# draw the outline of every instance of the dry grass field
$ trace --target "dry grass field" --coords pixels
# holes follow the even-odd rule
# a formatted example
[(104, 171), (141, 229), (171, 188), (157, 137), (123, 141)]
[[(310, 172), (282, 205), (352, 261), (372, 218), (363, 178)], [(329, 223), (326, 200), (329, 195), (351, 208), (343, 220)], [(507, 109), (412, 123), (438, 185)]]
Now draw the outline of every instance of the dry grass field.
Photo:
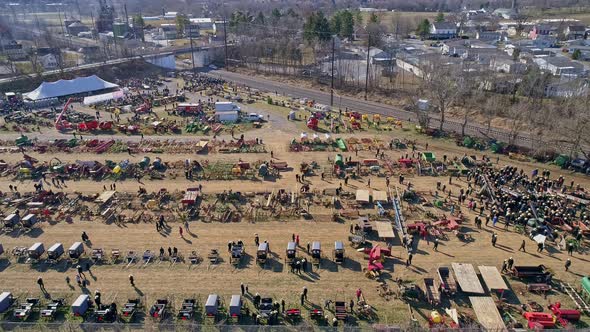
[[(158, 298), (169, 298), (177, 311), (183, 298), (198, 298), (201, 313), (207, 294), (218, 293), (228, 302), (232, 294), (239, 294), (241, 282), (249, 286), (248, 300), (256, 293), (286, 302), (288, 307), (299, 307), (299, 296), (305, 286), (309, 291), (309, 300), (301, 309), (324, 305), (325, 300), (350, 300), (354, 298), (356, 289), (361, 288), (368, 303), (375, 309), (376, 316), (373, 320), (355, 319), (350, 324), (365, 326), (374, 322), (406, 326), (408, 322), (407, 304), (393, 296), (386, 298), (379, 295), (377, 282), (364, 276), (363, 270), (367, 265), (366, 256), (347, 245), (351, 220), (331, 222), (332, 209), (315, 202), (311, 207), (312, 220), (293, 218), (278, 218), (255, 222), (243, 220), (235, 223), (192, 221), (182, 238), (179, 234), (180, 221), (169, 222), (165, 231), (157, 233), (154, 223), (105, 223), (98, 216), (89, 221), (74, 215), (71, 223), (60, 217), (41, 224), (29, 234), (0, 233), (0, 241), (6, 252), (0, 259), (0, 291), (10, 291), (22, 298), (42, 295), (35, 281), (40, 275), (52, 297), (64, 297), (71, 301), (82, 292), (102, 291), (104, 302), (115, 302), (121, 307), (128, 298), (141, 297), (148, 307)], [(480, 230), (473, 225), (474, 214), (462, 205), (461, 210), (467, 215), (462, 229), (471, 234), (474, 242), (462, 242), (450, 233), (435, 253), (430, 242), (420, 241), (411, 267), (405, 268), (406, 252), (396, 238), (393, 243), (392, 256), (385, 259), (385, 270), (381, 279), (396, 290), (395, 280), (399, 278), (421, 285), (423, 277), (436, 277), (437, 266), (460, 262), (499, 267), (504, 259), (513, 257), (517, 265), (545, 265), (555, 272), (555, 279), (578, 285), (581, 277), (590, 273), (589, 255), (575, 254), (570, 272), (564, 272), (565, 253), (551, 247), (548, 253), (535, 253), (534, 242), (510, 229), (486, 227)], [(268, 192), (281, 189), (297, 191), (300, 185), (294, 180), (300, 163), (314, 161), (324, 167), (329, 167), (329, 158), (334, 158), (334, 152), (288, 152), (288, 143), (303, 130), (300, 124), (286, 121), (286, 112), (282, 108), (253, 104), (247, 109), (271, 115), (270, 122), (260, 130), (247, 132), (245, 136), (262, 138), (276, 160), (285, 161), (296, 170), (281, 173), (281, 178), (271, 181), (190, 181), (181, 176), (164, 180), (144, 180), (143, 185), (131, 180), (116, 183), (118, 192), (135, 195), (140, 186), (151, 192), (165, 188), (171, 193), (202, 184), (204, 194), (213, 195), (230, 189), (236, 192)], [(185, 258), (193, 251), (204, 257), (213, 249), (220, 249), (221, 261), (217, 264), (202, 263), (193, 267), (187, 261), (176, 264), (154, 262), (145, 266), (141, 261), (130, 265), (105, 263), (92, 266), (87, 289), (80, 289), (75, 282), (76, 267), (63, 261), (55, 265), (18, 263), (8, 253), (16, 246), (29, 246), (35, 242), (43, 242), (46, 248), (60, 241), (67, 249), (84, 231), (90, 236), (90, 248), (103, 248), (108, 254), (115, 247), (123, 253), (132, 250), (140, 254), (148, 249), (157, 252), (159, 248), (176, 247)], [(431, 140), (410, 131), (396, 129), (388, 132), (363, 131), (338, 137), (370, 137), (386, 142), (394, 138), (417, 140), (417, 150), (433, 150), (438, 157), (449, 156), (477, 155), (479, 159), (485, 153), (456, 147), (451, 140)], [(309, 259), (305, 247), (308, 242), (321, 241), (323, 250), (322, 265), (300, 275), (292, 274), (285, 264), (285, 248), (293, 233), (300, 236), (299, 256)], [(525, 285), (506, 276), (511, 288), (505, 298), (514, 304), (536, 301), (545, 306), (550, 302), (561, 301), (567, 309), (573, 305), (568, 296), (558, 291), (551, 292), (547, 299), (526, 292)], [(269, 154), (232, 154), (186, 155), (165, 153), (146, 155), (152, 158), (159, 157), (170, 163), (189, 158), (200, 161), (251, 162), (270, 159)], [(144, 154), (46, 154), (32, 152), (28, 154), (44, 163), (56, 157), (64, 163), (79, 160), (122, 160), (139, 161)], [(100, 192), (113, 183), (82, 180), (66, 182), (66, 186), (57, 188), (46, 182), (46, 189), (88, 195)], [(510, 163), (529, 172), (534, 168), (549, 168), (554, 175), (565, 174), (567, 183), (572, 179), (588, 187), (590, 180), (574, 174), (564, 173), (553, 166), (513, 161), (502, 155), (499, 165)], [(447, 182), (447, 177), (420, 177), (409, 175), (408, 179), (425, 199), (432, 200), (437, 181)], [(227, 242), (238, 240), (245, 241), (247, 256), (237, 268), (228, 263)], [(256, 263), (254, 239), (255, 234), (270, 243), (271, 259), (264, 267)], [(409, 223), (425, 219), (425, 210), (441, 215), (448, 212), (431, 208), (422, 209), (404, 204), (404, 213)], [(307, 178), (314, 194), (341, 185), (339, 180), (321, 180), (319, 175)], [(34, 183), (29, 180), (18, 181), (5, 177), (0, 177), (0, 189), (7, 191), (10, 184), (17, 185), (20, 192), (32, 191)], [(332, 261), (333, 241), (345, 241), (347, 260), (341, 267)], [(454, 301), (446, 299), (442, 304), (455, 308), (466, 315), (474, 317), (467, 299), (459, 295)], [(433, 308), (425, 302), (413, 302), (420, 325), (426, 326), (426, 318)], [(343, 189), (352, 193), (357, 189), (367, 189), (367, 177), (351, 181)], [(385, 177), (372, 177), (371, 188), (385, 190)], [(389, 150), (384, 152), (389, 159), (396, 160), (406, 154), (406, 150)], [(360, 151), (357, 156), (345, 152), (343, 157), (374, 158), (374, 151)], [(0, 159), (9, 162), (20, 161), (22, 154), (0, 154)], [(449, 185), (454, 193), (468, 185), (462, 178)], [(492, 248), (490, 241), (492, 231), (499, 233), (498, 246)], [(360, 209), (361, 214), (377, 215), (375, 206)], [(385, 243), (372, 234), (368, 238), (373, 244), (385, 247)], [(527, 253), (517, 251), (523, 238), (527, 241)], [(5, 215), (15, 208), (2, 205), (0, 209)], [(130, 287), (128, 276), (134, 275), (136, 287)], [(392, 176), (392, 187), (397, 183), (397, 176)], [(72, 280), (71, 285), (66, 284), (66, 276)], [(304, 310), (305, 321), (309, 314)]]

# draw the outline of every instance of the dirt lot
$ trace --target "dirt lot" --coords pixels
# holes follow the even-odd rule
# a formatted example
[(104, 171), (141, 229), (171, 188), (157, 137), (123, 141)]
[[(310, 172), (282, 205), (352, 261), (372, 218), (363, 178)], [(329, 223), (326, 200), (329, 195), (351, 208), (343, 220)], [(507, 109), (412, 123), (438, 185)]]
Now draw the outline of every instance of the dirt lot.
[[(302, 307), (323, 306), (325, 299), (350, 301), (355, 298), (355, 290), (360, 288), (369, 304), (375, 308), (375, 319), (354, 319), (351, 324), (363, 326), (375, 322), (408, 326), (407, 304), (393, 297), (386, 299), (378, 295), (378, 283), (366, 277), (362, 270), (368, 265), (364, 255), (347, 245), (351, 220), (336, 223), (331, 221), (331, 210), (315, 204), (311, 210), (314, 220), (288, 218), (253, 223), (245, 221), (227, 224), (216, 222), (193, 221), (182, 238), (179, 233), (180, 222), (171, 222), (165, 232), (157, 233), (153, 223), (125, 224), (104, 224), (98, 217), (91, 221), (83, 221), (75, 215), (71, 224), (62, 219), (43, 224), (28, 234), (0, 233), (0, 241), (6, 252), (0, 260), (0, 291), (8, 290), (21, 297), (41, 295), (35, 280), (41, 276), (49, 293), (54, 297), (65, 297), (71, 301), (83, 291), (94, 292), (97, 288), (103, 293), (103, 302), (117, 302), (120, 307), (128, 298), (141, 297), (148, 306), (157, 298), (167, 297), (173, 301), (176, 311), (183, 298), (196, 297), (200, 302), (200, 312), (208, 293), (218, 293), (228, 302), (231, 295), (240, 293), (240, 282), (249, 286), (249, 299), (256, 293), (278, 300), (284, 299), (289, 307), (299, 307), (299, 296), (304, 286), (309, 290), (309, 301)], [(548, 253), (536, 254), (534, 242), (527, 238), (527, 254), (517, 250), (524, 236), (510, 230), (488, 227), (478, 230), (473, 223), (473, 216), (464, 205), (461, 210), (468, 216), (463, 228), (472, 235), (474, 242), (462, 242), (449, 233), (449, 241), (441, 241), (438, 252), (433, 251), (431, 242), (421, 241), (411, 266), (404, 267), (407, 256), (398, 239), (393, 240), (392, 257), (384, 259), (385, 271), (382, 278), (392, 289), (398, 289), (394, 282), (398, 277), (421, 285), (423, 277), (436, 277), (436, 267), (456, 262), (500, 266), (504, 258), (513, 257), (516, 265), (545, 265), (555, 272), (555, 279), (579, 285), (581, 277), (590, 273), (587, 254), (575, 254), (569, 272), (564, 271), (565, 254), (551, 247)], [(74, 267), (63, 262), (51, 266), (44, 264), (33, 265), (17, 263), (8, 253), (16, 246), (29, 246), (35, 242), (43, 242), (47, 248), (56, 242), (62, 242), (66, 248), (79, 239), (83, 230), (89, 234), (92, 248), (104, 248), (108, 254), (114, 247), (124, 253), (132, 249), (140, 254), (147, 249), (156, 251), (161, 247), (176, 247), (185, 258), (192, 250), (205, 257), (212, 248), (220, 249), (222, 261), (213, 266), (205, 262), (191, 268), (187, 262), (172, 265), (168, 263), (134, 264), (128, 267), (120, 263), (95, 265), (86, 274), (90, 283), (87, 289), (81, 290), (74, 281), (76, 272)], [(271, 115), (270, 122), (263, 129), (245, 133), (263, 139), (269, 151), (273, 151), (275, 158), (297, 169), (300, 163), (315, 161), (322, 166), (329, 166), (328, 158), (334, 158), (334, 152), (288, 153), (288, 144), (294, 138), (298, 138), (303, 128), (301, 124), (287, 121), (284, 110), (254, 104), (251, 108)], [(296, 170), (290, 170), (274, 181), (190, 181), (182, 178), (146, 182), (142, 185), (132, 180), (117, 183), (117, 191), (135, 194), (140, 185), (150, 192), (165, 188), (169, 191), (181, 190), (201, 184), (206, 195), (225, 191), (258, 192), (282, 189), (297, 191), (300, 186), (295, 179)], [(446, 140), (429, 140), (411, 131), (396, 129), (386, 132), (366, 131), (337, 137), (372, 137), (386, 142), (394, 138), (418, 139), (417, 150), (425, 150), (426, 142), (439, 158), (444, 155), (461, 157), (465, 154), (481, 157), (483, 153), (456, 147), (453, 142)], [(285, 248), (293, 233), (300, 236), (299, 256), (309, 258), (304, 246), (309, 242), (322, 241), (323, 257), (320, 267), (299, 275), (290, 273), (285, 263)], [(573, 305), (568, 296), (559, 292), (550, 293), (547, 299), (527, 293), (523, 284), (507, 277), (511, 288), (506, 297), (513, 304), (537, 301), (545, 307), (549, 302), (561, 301), (567, 309)], [(186, 159), (237, 162), (239, 158), (244, 161), (269, 160), (269, 154), (237, 154), (182, 155), (164, 154), (147, 154), (171, 162)], [(29, 154), (43, 162), (55, 157), (64, 162), (79, 160), (139, 160), (143, 154), (130, 157), (124, 154)], [(71, 193), (95, 194), (113, 182), (67, 181), (64, 187), (56, 188), (47, 182), (46, 188)], [(565, 174), (567, 184), (571, 179), (588, 187), (588, 179), (564, 173), (553, 166), (518, 162), (501, 157), (498, 164), (510, 163), (530, 173), (533, 168), (550, 169), (553, 175)], [(430, 201), (437, 181), (446, 181), (446, 177), (409, 177), (417, 192)], [(245, 241), (247, 256), (237, 269), (228, 264), (227, 242), (241, 240)], [(272, 255), (269, 263), (261, 268), (255, 261), (254, 233), (270, 243)], [(341, 267), (332, 262), (333, 241), (345, 241), (347, 261)], [(0, 188), (6, 192), (10, 184), (17, 185), (20, 192), (32, 191), (34, 183), (29, 180), (17, 182), (3, 176), (0, 180)], [(335, 180), (322, 181), (319, 176), (309, 178), (313, 192), (339, 187), (340, 181)], [(444, 300), (444, 304), (474, 317), (465, 298), (460, 296), (453, 301)], [(412, 305), (418, 313), (419, 324), (424, 326), (432, 308), (423, 301)], [(424, 213), (403, 204), (408, 222), (424, 220)], [(344, 190), (354, 192), (357, 188), (367, 189), (367, 176), (358, 180), (351, 180)], [(394, 150), (384, 152), (389, 159), (396, 160), (412, 150)], [(371, 188), (385, 190), (385, 177), (372, 177)], [(362, 151), (357, 154), (345, 153), (343, 157), (374, 158), (374, 151)], [(455, 180), (451, 186), (453, 193), (468, 186), (464, 180)], [(0, 158), (8, 162), (20, 160), (21, 154), (1, 154)], [(499, 234), (498, 245), (492, 248), (490, 241), (492, 231)], [(363, 214), (376, 215), (376, 208), (372, 206), (361, 210)], [(134, 276), (137, 288), (131, 287), (128, 280), (129, 274)], [(373, 244), (387, 245), (373, 235), (370, 239)], [(12, 208), (2, 205), (1, 210), (6, 214)], [(70, 277), (72, 286), (66, 284), (65, 277)], [(445, 211), (432, 210), (438, 215)], [(398, 182), (394, 175), (392, 183)]]

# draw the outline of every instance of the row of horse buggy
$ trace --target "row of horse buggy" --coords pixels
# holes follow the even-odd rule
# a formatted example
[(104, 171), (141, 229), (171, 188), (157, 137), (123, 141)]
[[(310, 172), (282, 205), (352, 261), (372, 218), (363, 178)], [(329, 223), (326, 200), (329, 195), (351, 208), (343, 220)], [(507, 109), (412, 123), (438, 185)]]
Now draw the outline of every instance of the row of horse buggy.
[[(33, 264), (40, 263), (54, 264), (59, 263), (63, 258), (69, 263), (76, 264), (85, 252), (84, 244), (81, 242), (74, 242), (67, 251), (67, 256), (63, 243), (55, 243), (45, 250), (45, 245), (41, 242), (37, 242), (29, 247), (17, 246), (13, 248), (11, 253), (18, 263), (29, 263)], [(4, 252), (2, 244), (0, 244), (0, 254)]]

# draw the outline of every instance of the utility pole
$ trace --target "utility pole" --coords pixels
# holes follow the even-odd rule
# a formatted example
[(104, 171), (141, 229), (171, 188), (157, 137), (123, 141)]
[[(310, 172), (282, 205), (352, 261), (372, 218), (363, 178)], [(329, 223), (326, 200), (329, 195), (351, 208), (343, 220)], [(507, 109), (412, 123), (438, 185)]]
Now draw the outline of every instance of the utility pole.
[(226, 22), (226, 18), (224, 15), (223, 22), (224, 40), (224, 50), (225, 54), (224, 59), (224, 65), (226, 70), (228, 70), (228, 56), (227, 37)]
[(76, 0), (76, 4), (77, 8), (80, 21), (82, 21), (82, 15), (80, 7), (79, 0)]
[(368, 88), (369, 73), (370, 55), (371, 40), (371, 36), (369, 33), (368, 38), (367, 50), (367, 54), (366, 63), (367, 61), (366, 68), (366, 73), (365, 88), (364, 99), (367, 100)]
[(126, 3), (124, 5), (124, 10), (126, 26), (126, 30), (129, 29), (129, 17), (128, 15)]
[(331, 108), (333, 106), (334, 92), (334, 71), (335, 51), (335, 36), (332, 36), (332, 49), (331, 68), (331, 83), (330, 100), (330, 104)]
[(93, 39), (98, 40), (98, 32), (94, 18), (93, 13), (93, 11), (90, 12), (91, 16), (92, 24), (93, 28), (92, 35), (93, 35)]
[(189, 36), (191, 51), (191, 58), (192, 68), (193, 74), (195, 71), (195, 61), (193, 43), (193, 26), (189, 19)]

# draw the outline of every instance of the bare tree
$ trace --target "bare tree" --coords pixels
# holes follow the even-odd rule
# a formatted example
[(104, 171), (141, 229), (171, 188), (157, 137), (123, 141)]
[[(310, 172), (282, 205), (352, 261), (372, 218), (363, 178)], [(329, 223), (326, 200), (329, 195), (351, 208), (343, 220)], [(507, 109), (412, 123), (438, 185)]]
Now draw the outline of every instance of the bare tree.
[(558, 107), (561, 114), (558, 124), (558, 131), (561, 142), (569, 146), (569, 151), (570, 157), (576, 157), (580, 152), (587, 158), (589, 150), (587, 151), (590, 141), (588, 134), (590, 131), (590, 95), (587, 91), (584, 96), (573, 98), (568, 98), (559, 103)]
[(530, 115), (533, 109), (532, 105), (525, 101), (523, 101), (513, 105), (508, 110), (508, 115), (509, 119), (508, 123), (509, 129), (508, 145), (514, 146), (519, 134), (525, 129)]
[(439, 130), (443, 130), (446, 114), (450, 107), (452, 107), (460, 94), (460, 88), (457, 83), (456, 76), (456, 70), (450, 66), (436, 62), (431, 61), (422, 66), (423, 77), (421, 90), (425, 92), (431, 102), (440, 114), (440, 121)]

